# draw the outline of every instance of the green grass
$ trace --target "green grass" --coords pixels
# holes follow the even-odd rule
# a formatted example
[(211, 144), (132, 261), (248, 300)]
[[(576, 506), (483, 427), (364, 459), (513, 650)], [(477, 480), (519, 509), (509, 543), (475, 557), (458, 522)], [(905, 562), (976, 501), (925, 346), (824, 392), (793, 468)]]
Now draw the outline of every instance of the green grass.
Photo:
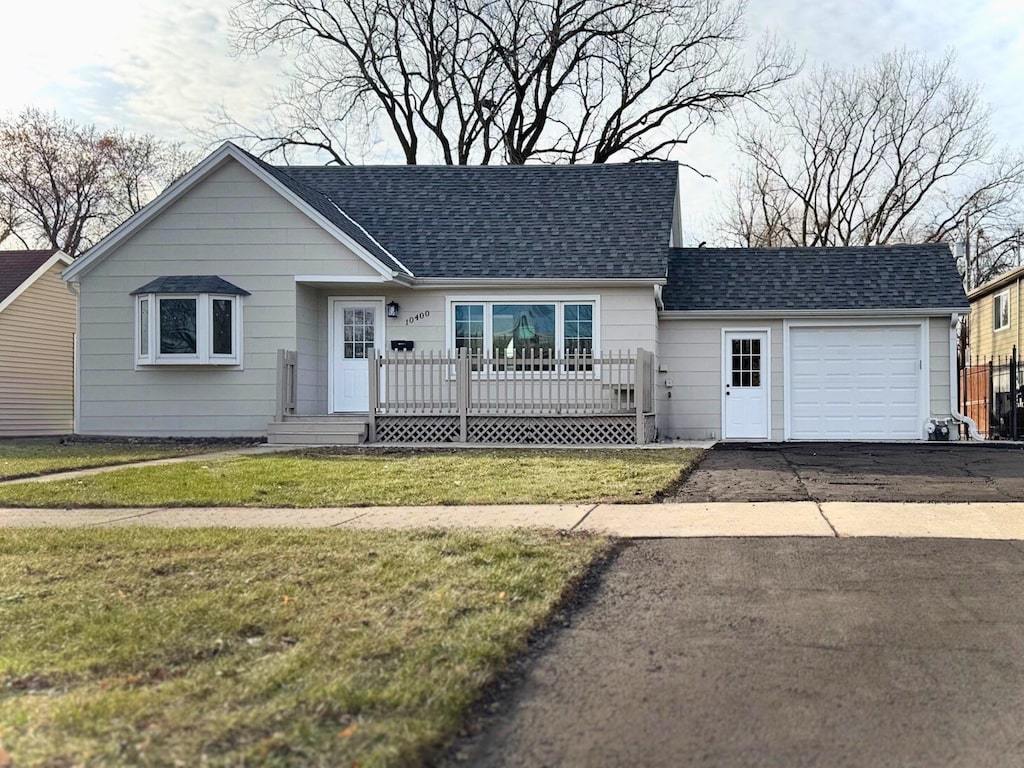
[(26, 439), (0, 440), (0, 480), (39, 475), (49, 473), (185, 455), (214, 449), (197, 445), (185, 444), (132, 444), (120, 442), (102, 443), (83, 443), (62, 445), (59, 438), (28, 438)]
[(501, 450), (390, 454), (342, 453), (328, 451), (240, 457), (225, 460), (125, 469), (83, 478), (0, 487), (0, 506), (77, 507), (197, 506), (310, 507), (348, 506), (523, 503), (650, 502), (674, 483), (701, 455), (696, 449), (535, 451)]
[(524, 531), (488, 533), (221, 530), (163, 530), (129, 528), (113, 530), (21, 530), (0, 532), (0, 754), (7, 750), (16, 766), (131, 765), (413, 766), (435, 753), (454, 736), (481, 690), (500, 673), (609, 545), (605, 539)]

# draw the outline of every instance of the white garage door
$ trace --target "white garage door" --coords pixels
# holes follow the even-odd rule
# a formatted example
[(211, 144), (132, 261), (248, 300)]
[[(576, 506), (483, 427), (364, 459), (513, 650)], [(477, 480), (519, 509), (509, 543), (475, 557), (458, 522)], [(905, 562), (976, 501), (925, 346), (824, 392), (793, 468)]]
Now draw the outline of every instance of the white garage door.
[(789, 437), (794, 439), (849, 440), (881, 440), (918, 439), (922, 438), (921, 385), (922, 380), (921, 327), (916, 325), (854, 326), (790, 327), (787, 384), (789, 391)]

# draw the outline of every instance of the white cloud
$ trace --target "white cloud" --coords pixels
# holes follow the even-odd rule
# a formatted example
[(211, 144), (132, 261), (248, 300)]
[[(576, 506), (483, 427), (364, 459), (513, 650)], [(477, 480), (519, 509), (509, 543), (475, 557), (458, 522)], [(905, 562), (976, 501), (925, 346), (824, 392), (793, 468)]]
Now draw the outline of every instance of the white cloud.
[[(240, 118), (249, 119), (259, 114), (269, 100), (284, 63), (279, 57), (237, 58), (231, 55), (228, 13), (234, 0), (141, 0), (132, 4), (119, 0), (94, 0), (88, 3), (68, 3), (68, 13), (61, 13), (59, 22), (44, 32), (38, 12), (27, 3), (15, 13), (14, 24), (5, 24), (0, 36), (0, 68), (15, 73), (0, 95), (0, 110), (15, 111), (29, 104), (55, 110), (74, 119), (103, 126), (120, 125), (138, 132), (152, 132), (164, 137), (189, 139), (189, 128), (199, 125), (222, 105)], [(35, 28), (39, 34), (24, 34)]]

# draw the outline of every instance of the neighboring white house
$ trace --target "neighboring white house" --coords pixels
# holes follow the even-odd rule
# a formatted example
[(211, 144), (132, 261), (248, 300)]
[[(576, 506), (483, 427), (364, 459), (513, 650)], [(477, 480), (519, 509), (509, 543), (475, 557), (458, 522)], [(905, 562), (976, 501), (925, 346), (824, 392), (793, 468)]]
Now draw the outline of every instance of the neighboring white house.
[(67, 434), (73, 431), (74, 346), (76, 315), (76, 299), (59, 277), (72, 258), (57, 249), (44, 250), (0, 251), (0, 437)]
[(949, 249), (940, 245), (845, 249), (748, 250), (679, 248), (680, 201), (677, 163), (582, 166), (454, 167), (273, 167), (227, 143), (63, 273), (79, 290), (80, 371), (77, 431), (84, 434), (260, 436), (282, 441), (362, 439), (393, 440), (532, 442), (640, 442), (654, 438), (797, 439), (922, 439), (929, 421), (951, 419), (952, 324), (968, 307)]

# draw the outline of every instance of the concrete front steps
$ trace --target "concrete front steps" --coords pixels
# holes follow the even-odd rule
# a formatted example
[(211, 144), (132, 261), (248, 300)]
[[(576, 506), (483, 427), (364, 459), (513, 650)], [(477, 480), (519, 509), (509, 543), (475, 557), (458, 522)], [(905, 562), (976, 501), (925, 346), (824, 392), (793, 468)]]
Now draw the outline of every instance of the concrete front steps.
[(283, 421), (268, 424), (267, 443), (274, 445), (358, 445), (366, 442), (368, 427), (367, 417), (359, 415), (319, 415), (315, 416), (286, 416)]

